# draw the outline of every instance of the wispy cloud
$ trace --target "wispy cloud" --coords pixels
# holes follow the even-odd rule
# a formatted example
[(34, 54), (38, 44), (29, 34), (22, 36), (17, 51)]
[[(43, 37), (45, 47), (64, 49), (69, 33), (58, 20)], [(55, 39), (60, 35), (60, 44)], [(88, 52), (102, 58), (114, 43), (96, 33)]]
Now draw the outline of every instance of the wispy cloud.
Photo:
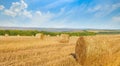
[(88, 8), (88, 12), (91, 13), (91, 12), (94, 13), (94, 16), (99, 17), (105, 16), (110, 14), (112, 12), (119, 8), (120, 8), (120, 3), (116, 3), (114, 4), (105, 4), (97, 5), (93, 7)]
[(70, 3), (74, 1), (75, 0), (57, 0), (53, 2), (48, 4), (48, 5), (45, 6), (45, 8), (54, 8), (59, 6), (64, 5), (67, 3)]

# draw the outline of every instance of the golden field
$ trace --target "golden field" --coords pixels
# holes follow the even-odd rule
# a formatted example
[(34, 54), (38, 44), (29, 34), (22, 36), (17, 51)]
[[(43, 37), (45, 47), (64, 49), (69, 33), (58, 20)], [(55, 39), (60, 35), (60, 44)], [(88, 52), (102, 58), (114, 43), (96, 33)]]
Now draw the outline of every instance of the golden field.
[(120, 66), (120, 37), (119, 35), (109, 36), (111, 35), (107, 36), (103, 35), (105, 36), (100, 35), (102, 36), (94, 36), (80, 37), (77, 42), (76, 45), (75, 52), (76, 56), (76, 60), (83, 66)]
[[(0, 66), (83, 66), (76, 61), (75, 56), (75, 49), (76, 43), (79, 37), (74, 36), (70, 37), (69, 42), (65, 43), (59, 42), (59, 37), (52, 36), (54, 37), (49, 36), (45, 36), (44, 39), (40, 39), (39, 37), (31, 36), (0, 36)], [(100, 52), (103, 51), (104, 53), (104, 49), (111, 49), (110, 47), (105, 47), (107, 46), (106, 43), (107, 41), (112, 44), (109, 46), (115, 47), (112, 49), (115, 50), (114, 53), (115, 59), (111, 61), (116, 61), (116, 65), (117, 63), (118, 65), (119, 66), (120, 62), (120, 35), (108, 35), (110, 36), (105, 35), (98, 35), (98, 36), (94, 36), (91, 40), (91, 36), (87, 36), (87, 38), (85, 38), (85, 41), (87, 41), (87, 44), (85, 45), (89, 44), (88, 47), (89, 48), (86, 47), (84, 48), (83, 46), (83, 50), (85, 49), (88, 48), (90, 49), (89, 52), (85, 53), (88, 54), (85, 56), (90, 56), (90, 58), (85, 62), (89, 64), (92, 64), (88, 62), (90, 61), (89, 60), (92, 59), (90, 62), (95, 61), (93, 60), (94, 56), (87, 55), (90, 54), (92, 51), (93, 55), (94, 53), (95, 48), (100, 48), (100, 50), (102, 46), (102, 51), (101, 49)], [(101, 44), (99, 43), (103, 43), (103, 45), (100, 45), (97, 47), (94, 47), (98, 45), (96, 44)], [(98, 39), (98, 37), (100, 36), (103, 38), (100, 38)], [(99, 51), (99, 49), (97, 49), (95, 52)], [(114, 40), (117, 40), (117, 42), (114, 42)], [(114, 65), (107, 65), (110, 66), (114, 66)], [(83, 53), (84, 56), (84, 52), (80, 52)], [(107, 39), (105, 38), (104, 37), (107, 37)], [(104, 61), (105, 60), (101, 61), (104, 62)], [(84, 58), (83, 61), (84, 63)], [(112, 55), (111, 57), (113, 57)], [(117, 58), (117, 62), (116, 60)], [(89, 66), (91, 65), (87, 65)], [(105, 40), (105, 43), (104, 41)], [(91, 48), (92, 47), (94, 48)]]
[(42, 41), (39, 37), (29, 36), (0, 36), (0, 66), (79, 66), (79, 65), (74, 58), (75, 48), (76, 41), (78, 37), (74, 37), (70, 38), (70, 42), (68, 43), (61, 43), (58, 41), (59, 37), (45, 37), (44, 41), (43, 39)]

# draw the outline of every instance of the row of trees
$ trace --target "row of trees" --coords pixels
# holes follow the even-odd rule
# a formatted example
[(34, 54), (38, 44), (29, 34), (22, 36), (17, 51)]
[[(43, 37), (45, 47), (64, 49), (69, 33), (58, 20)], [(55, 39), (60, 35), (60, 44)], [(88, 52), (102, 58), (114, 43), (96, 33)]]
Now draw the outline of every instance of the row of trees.
[(96, 33), (92, 32), (82, 31), (84, 32), (50, 32), (44, 31), (30, 30), (0, 30), (0, 35), (10, 34), (8, 35), (13, 36), (18, 35), (25, 36), (29, 36), (36, 35), (38, 33), (42, 33), (46, 35), (57, 36), (55, 35), (65, 34), (69, 34), (71, 36), (83, 36), (92, 35), (96, 35)]
[(8, 34), (13, 36), (17, 35), (26, 36), (31, 36), (37, 34), (35, 33), (39, 33), (39, 31), (33, 30), (0, 30), (0, 35), (3, 35)]
[(48, 35), (54, 36), (62, 34), (69, 34), (71, 36), (85, 36), (92, 35), (96, 35), (96, 33), (92, 32), (86, 32), (88, 31), (82, 32), (51, 32), (41, 31), (41, 33)]
[(120, 34), (120, 31), (116, 31), (112, 32), (100, 32), (96, 34)]

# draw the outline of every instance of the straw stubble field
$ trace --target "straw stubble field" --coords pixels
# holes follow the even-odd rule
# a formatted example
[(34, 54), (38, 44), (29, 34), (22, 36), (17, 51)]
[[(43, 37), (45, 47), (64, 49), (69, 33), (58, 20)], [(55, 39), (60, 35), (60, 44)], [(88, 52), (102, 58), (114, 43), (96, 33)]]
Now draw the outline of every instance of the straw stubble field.
[[(45, 36), (41, 39), (40, 37), (36, 36), (0, 36), (0, 66), (120, 66), (120, 35), (99, 35), (95, 36), (89, 36), (81, 38), (75, 36), (69, 37), (69, 42), (67, 37), (65, 41), (63, 38), (65, 37), (56, 36), (50, 37), (52, 36)], [(61, 41), (62, 39), (62, 43)]]
[(100, 36), (94, 36), (80, 37), (77, 42), (76, 45), (75, 52), (76, 56), (76, 60), (83, 66), (120, 66), (120, 35), (106, 35), (102, 36), (102, 35)]
[(74, 37), (70, 38), (70, 42), (68, 43), (61, 43), (59, 42), (57, 37), (47, 37), (46, 39), (42, 40), (40, 40), (40, 38), (32, 36), (21, 36), (23, 37), (19, 36), (0, 36), (0, 66), (79, 66), (79, 65), (74, 58), (75, 48), (76, 41), (78, 37)]

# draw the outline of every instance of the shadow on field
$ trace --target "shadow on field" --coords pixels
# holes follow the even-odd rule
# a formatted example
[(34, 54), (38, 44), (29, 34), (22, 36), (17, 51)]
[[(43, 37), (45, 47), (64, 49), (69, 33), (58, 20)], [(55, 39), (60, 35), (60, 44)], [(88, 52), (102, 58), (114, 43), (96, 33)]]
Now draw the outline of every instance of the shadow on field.
[(75, 53), (71, 53), (68, 55), (71, 55), (75, 60), (76, 58), (76, 57)]

